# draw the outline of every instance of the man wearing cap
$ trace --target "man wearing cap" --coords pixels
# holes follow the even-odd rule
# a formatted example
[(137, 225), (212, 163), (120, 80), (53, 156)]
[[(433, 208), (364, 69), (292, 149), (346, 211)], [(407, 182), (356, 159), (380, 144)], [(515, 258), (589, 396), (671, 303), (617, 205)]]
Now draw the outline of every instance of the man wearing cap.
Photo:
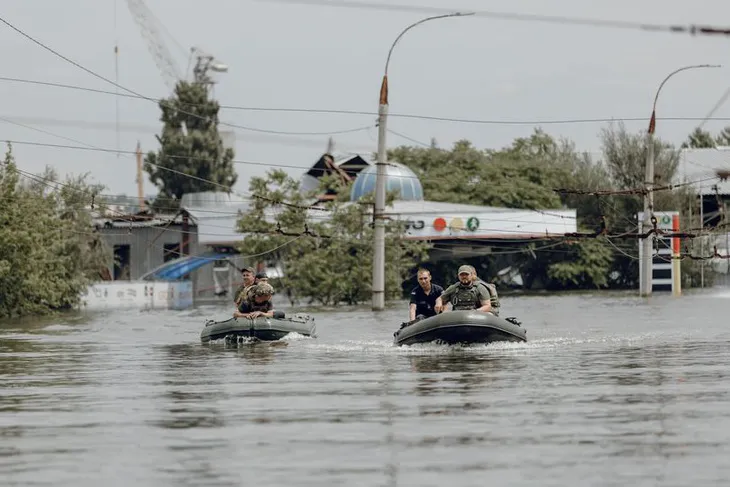
[(274, 293), (273, 287), (269, 283), (262, 282), (251, 287), (247, 296), (241, 303), (233, 314), (234, 318), (254, 318), (262, 316), (267, 317), (273, 317), (274, 313), (271, 298)]
[(461, 265), (458, 271), (459, 282), (452, 285), (447, 288), (435, 302), (434, 309), (437, 313), (441, 313), (444, 309), (444, 305), (451, 302), (453, 310), (474, 310), (486, 312), (491, 312), (491, 301), (489, 293), (484, 286), (476, 285), (472, 279), (472, 268), (467, 265)]
[(255, 284), (254, 269), (250, 267), (244, 267), (241, 271), (242, 279), (243, 283), (239, 287), (234, 295), (234, 304), (238, 307), (246, 296), (251, 287), (251, 286)]
[(268, 277), (266, 273), (262, 271), (255, 274), (255, 283), (257, 284), (261, 282), (265, 282), (268, 283)]
[(491, 309), (490, 312), (496, 316), (499, 316), (499, 311), (501, 306), (496, 288), (494, 284), (486, 282), (479, 278), (476, 272), (476, 270), (473, 266), (469, 266), (472, 270), (472, 280), (476, 286), (484, 286), (487, 290), (490, 296)]

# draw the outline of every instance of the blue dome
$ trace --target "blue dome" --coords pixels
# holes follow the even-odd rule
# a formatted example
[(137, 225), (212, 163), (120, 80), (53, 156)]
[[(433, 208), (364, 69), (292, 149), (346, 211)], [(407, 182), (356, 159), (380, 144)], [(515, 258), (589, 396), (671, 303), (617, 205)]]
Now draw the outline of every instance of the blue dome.
[[(415, 173), (408, 167), (399, 163), (392, 162), (388, 162), (385, 167), (386, 171), (386, 192), (395, 191), (400, 192), (396, 199), (410, 201), (424, 201), (423, 189), (419, 179)], [(350, 198), (351, 201), (356, 201), (368, 194), (375, 191), (377, 165), (373, 164), (362, 170), (358, 175), (352, 186)]]

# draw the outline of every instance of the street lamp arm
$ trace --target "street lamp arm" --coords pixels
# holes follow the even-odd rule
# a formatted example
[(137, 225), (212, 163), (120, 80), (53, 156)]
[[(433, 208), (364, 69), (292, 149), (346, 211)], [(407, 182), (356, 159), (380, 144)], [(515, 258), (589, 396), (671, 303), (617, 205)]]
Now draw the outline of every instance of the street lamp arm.
[(394, 49), (399, 40), (412, 28), (428, 21), (442, 18), (475, 15), (471, 13), (457, 13), (427, 17), (408, 26), (396, 37), (389, 50), (385, 65), (380, 92), (378, 115), (378, 146), (376, 168), (375, 197), (373, 212), (373, 235), (374, 239), (373, 258), (372, 293), (372, 310), (384, 310), (385, 300), (385, 228), (383, 215), (385, 206), (386, 178), (386, 130), (388, 107), (388, 86), (387, 79), (389, 63)]
[(386, 61), (380, 95), (380, 104), (382, 105), (387, 104), (387, 79), (389, 63), (394, 49), (401, 38), (411, 29), (423, 23), (433, 20), (451, 17), (457, 17), (474, 15), (474, 13), (470, 13), (454, 12), (456, 13), (446, 14), (435, 16), (427, 17), (415, 22), (403, 29), (393, 42), (389, 50)]
[(652, 109), (652, 114), (649, 127), (649, 133), (654, 133), (655, 122), (656, 118), (655, 117), (656, 106), (658, 99), (660, 93), (664, 85), (671, 77), (680, 72), (687, 70), (701, 68), (714, 68), (721, 67), (721, 65), (700, 64), (702, 65), (692, 65), (679, 68), (667, 75), (664, 79), (660, 84), (655, 94)]

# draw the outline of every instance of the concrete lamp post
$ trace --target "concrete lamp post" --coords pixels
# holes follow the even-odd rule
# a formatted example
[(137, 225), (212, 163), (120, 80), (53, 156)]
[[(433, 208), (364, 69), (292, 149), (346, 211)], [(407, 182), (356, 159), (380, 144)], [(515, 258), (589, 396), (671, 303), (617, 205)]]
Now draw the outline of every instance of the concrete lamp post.
[[(653, 215), (654, 207), (653, 183), (654, 185), (654, 135), (656, 124), (656, 106), (659, 95), (664, 85), (671, 77), (680, 72), (692, 69), (722, 67), (719, 65), (702, 64), (700, 65), (690, 65), (677, 69), (666, 76), (659, 86), (656, 92), (653, 104), (652, 112), (647, 133), (647, 150), (645, 170), (645, 187), (643, 215), (643, 223), (642, 227), (645, 232), (652, 228), (651, 218)], [(641, 264), (642, 268), (640, 286), (640, 296), (650, 296), (652, 293), (653, 281), (652, 277), (653, 251), (653, 243), (656, 236), (653, 234), (642, 240), (642, 255)]]
[(434, 20), (452, 17), (457, 17), (475, 15), (471, 13), (457, 13), (427, 17), (406, 27), (396, 38), (392, 44), (388, 53), (381, 85), (379, 99), (378, 122), (378, 149), (376, 167), (376, 178), (374, 216), (374, 245), (372, 295), (372, 309), (376, 311), (383, 310), (385, 306), (385, 226), (383, 216), (385, 205), (386, 153), (386, 125), (388, 110), (388, 87), (387, 76), (389, 64), (394, 47), (407, 31), (423, 23)]

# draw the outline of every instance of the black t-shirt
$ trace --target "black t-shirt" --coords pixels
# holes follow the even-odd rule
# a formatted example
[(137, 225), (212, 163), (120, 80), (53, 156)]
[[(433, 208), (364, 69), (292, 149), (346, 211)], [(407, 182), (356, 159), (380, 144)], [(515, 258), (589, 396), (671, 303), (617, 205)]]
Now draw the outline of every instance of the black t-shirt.
[(427, 296), (421, 285), (417, 285), (411, 292), (410, 297), (410, 304), (416, 304), (416, 316), (421, 315), (428, 317), (437, 315), (434, 309), (436, 299), (443, 293), (444, 289), (440, 286), (432, 283), (430, 292)]

